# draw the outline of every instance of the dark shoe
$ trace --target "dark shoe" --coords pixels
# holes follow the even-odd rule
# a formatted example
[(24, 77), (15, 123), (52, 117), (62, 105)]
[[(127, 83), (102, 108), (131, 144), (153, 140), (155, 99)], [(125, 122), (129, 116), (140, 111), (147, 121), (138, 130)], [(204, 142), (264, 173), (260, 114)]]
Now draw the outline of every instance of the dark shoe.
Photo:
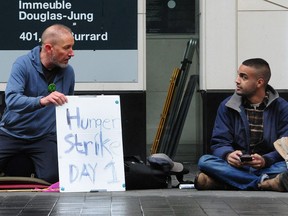
[(231, 190), (232, 188), (227, 185), (216, 180), (202, 172), (200, 172), (195, 178), (194, 183), (194, 187), (198, 190)]
[(271, 179), (265, 180), (261, 183), (258, 185), (261, 190), (272, 191), (284, 192), (286, 191), (281, 182), (281, 174), (278, 174), (276, 177)]

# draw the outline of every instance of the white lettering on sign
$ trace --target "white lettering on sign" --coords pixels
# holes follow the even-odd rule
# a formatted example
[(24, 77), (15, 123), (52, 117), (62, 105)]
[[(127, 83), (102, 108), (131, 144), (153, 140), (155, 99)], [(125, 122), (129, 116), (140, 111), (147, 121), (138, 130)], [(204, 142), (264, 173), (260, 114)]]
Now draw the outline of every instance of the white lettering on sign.
[[(106, 32), (102, 34), (89, 33), (81, 34), (77, 33), (73, 33), (73, 34), (75, 41), (108, 41), (108, 32)], [(19, 37), (20, 40), (25, 41), (36, 41), (41, 42), (41, 39), (37, 32), (22, 32)]]
[(108, 39), (108, 33), (106, 32), (102, 34), (88, 34), (90, 33), (82, 34), (77, 34), (75, 33), (73, 34), (75, 41), (100, 41), (98, 40), (107, 41)]
[(55, 13), (47, 11), (48, 12), (42, 13), (31, 13), (23, 11), (19, 11), (19, 20), (24, 21), (24, 20), (33, 21), (33, 20), (36, 21), (45, 22), (51, 20), (62, 20), (64, 19), (76, 21), (82, 21), (93, 22), (93, 13), (76, 13), (72, 11), (67, 15), (60, 13)]
[(61, 1), (49, 2), (24, 2), (21, 0), (19, 0), (19, 9), (30, 9), (28, 10), (35, 9), (47, 9), (45, 10), (52, 9), (70, 9), (72, 8), (72, 4), (69, 2)]
[[(75, 26), (77, 21), (78, 21), (91, 23), (95, 21), (94, 18), (94, 13), (90, 12), (75, 12), (72, 8), (72, 3), (64, 0), (60, 1), (57, 0), (53, 2), (30, 2), (27, 0), (25, 3), (24, 0), (19, 0), (19, 12), (18, 17), (20, 21), (38, 21), (42, 23), (49, 21), (74, 21)], [(108, 32), (104, 31), (100, 33), (73, 33), (75, 41), (88, 41), (92, 42), (97, 41), (108, 41)], [(34, 41), (41, 42), (41, 39), (37, 32), (23, 32), (19, 35), (19, 39), (23, 41)], [(42, 10), (46, 10), (45, 12)]]
[[(23, 21), (24, 20), (45, 22), (51, 20), (55, 21), (56, 20), (65, 20), (65, 19), (73, 21), (82, 21), (93, 22), (94, 20), (94, 14), (90, 12), (86, 13), (82, 12), (75, 12), (71, 10), (73, 5), (69, 2), (64, 1), (66, 0), (61, 1), (49, 2), (24, 2), (21, 0), (19, 0), (19, 20)], [(44, 12), (39, 12), (39, 10), (43, 10), (44, 9), (48, 11)], [(48, 10), (56, 10), (58, 11), (56, 12), (52, 12)], [(35, 12), (32, 11), (34, 10)]]

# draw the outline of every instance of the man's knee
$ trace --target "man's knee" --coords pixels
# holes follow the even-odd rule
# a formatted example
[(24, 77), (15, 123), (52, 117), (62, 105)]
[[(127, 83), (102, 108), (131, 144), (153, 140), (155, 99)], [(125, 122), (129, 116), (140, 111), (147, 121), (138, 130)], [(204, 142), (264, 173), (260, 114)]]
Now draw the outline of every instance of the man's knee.
[(199, 160), (198, 162), (198, 166), (200, 170), (204, 168), (208, 165), (208, 161), (211, 160), (212, 156), (213, 158), (214, 156), (206, 154), (207, 155), (202, 155)]
[(40, 174), (37, 175), (37, 178), (44, 180), (52, 184), (59, 181), (59, 178), (58, 171), (56, 172), (57, 171), (52, 172), (50, 171), (49, 173), (47, 172)]

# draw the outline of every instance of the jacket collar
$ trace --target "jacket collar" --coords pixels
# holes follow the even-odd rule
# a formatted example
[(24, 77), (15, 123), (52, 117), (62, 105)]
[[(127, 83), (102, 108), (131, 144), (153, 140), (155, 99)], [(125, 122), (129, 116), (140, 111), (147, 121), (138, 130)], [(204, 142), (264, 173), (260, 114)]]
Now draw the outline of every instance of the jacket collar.
[[(242, 106), (242, 96), (237, 95), (239, 94), (234, 93), (231, 97), (227, 102), (225, 105), (230, 108), (231, 108), (239, 112), (241, 111), (240, 107)], [(267, 107), (275, 100), (279, 97), (279, 95), (278, 93), (272, 86), (268, 85), (266, 89), (269, 93), (269, 99), (267, 105)]]

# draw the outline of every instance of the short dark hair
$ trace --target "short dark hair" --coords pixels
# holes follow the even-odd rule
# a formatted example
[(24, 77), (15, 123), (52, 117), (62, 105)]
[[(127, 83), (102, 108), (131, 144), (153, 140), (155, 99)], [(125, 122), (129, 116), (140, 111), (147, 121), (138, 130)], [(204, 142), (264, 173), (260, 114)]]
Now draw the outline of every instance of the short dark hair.
[(249, 67), (253, 67), (253, 68), (257, 69), (258, 76), (263, 78), (265, 82), (265, 84), (268, 84), (269, 81), (271, 76), (271, 72), (270, 67), (268, 63), (268, 62), (261, 58), (251, 58), (251, 59), (244, 60), (242, 64)]

